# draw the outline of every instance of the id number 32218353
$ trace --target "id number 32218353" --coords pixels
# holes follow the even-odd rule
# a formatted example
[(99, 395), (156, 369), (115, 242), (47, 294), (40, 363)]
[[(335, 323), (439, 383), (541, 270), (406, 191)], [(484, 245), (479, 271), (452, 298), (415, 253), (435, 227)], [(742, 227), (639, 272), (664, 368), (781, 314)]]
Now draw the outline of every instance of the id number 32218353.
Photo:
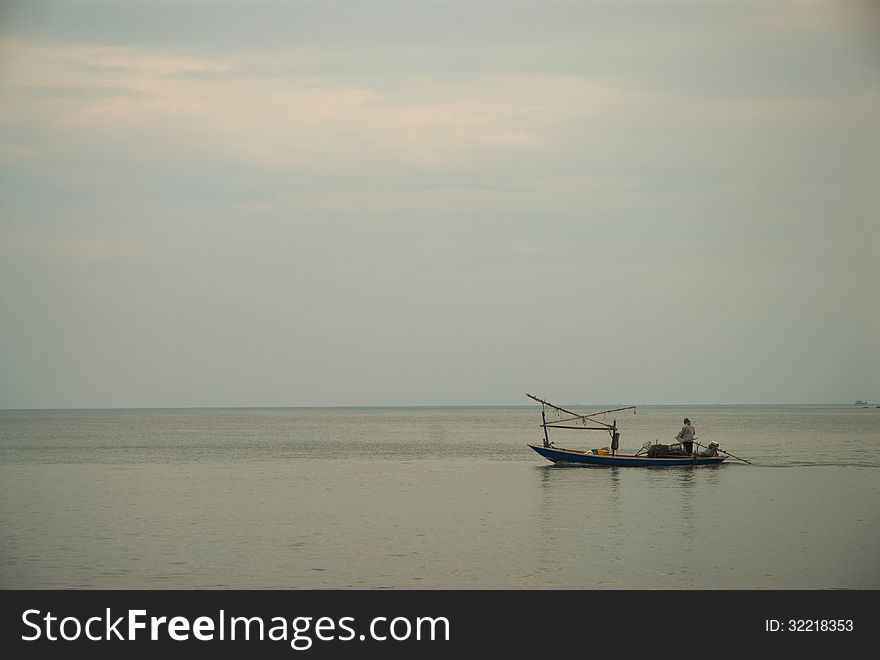
[(851, 632), (855, 628), (852, 619), (790, 619), (786, 621), (782, 621), (774, 619), (765, 619), (765, 631), (770, 632)]

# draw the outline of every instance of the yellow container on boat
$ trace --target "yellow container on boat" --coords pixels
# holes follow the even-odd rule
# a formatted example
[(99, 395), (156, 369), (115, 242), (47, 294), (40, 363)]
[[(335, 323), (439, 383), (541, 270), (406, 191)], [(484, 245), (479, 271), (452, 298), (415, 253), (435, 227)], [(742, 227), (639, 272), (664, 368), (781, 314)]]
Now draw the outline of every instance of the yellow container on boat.
[(610, 453), (610, 451), (604, 448), (597, 450), (598, 455), (609, 455)]

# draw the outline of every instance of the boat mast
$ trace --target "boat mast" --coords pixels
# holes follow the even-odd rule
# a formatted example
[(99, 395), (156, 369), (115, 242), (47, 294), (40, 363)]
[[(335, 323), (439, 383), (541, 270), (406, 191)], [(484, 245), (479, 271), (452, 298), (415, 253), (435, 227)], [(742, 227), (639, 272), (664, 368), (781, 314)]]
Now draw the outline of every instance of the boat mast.
[(544, 447), (546, 448), (550, 446), (547, 428), (547, 424), (544, 406), (542, 404), (542, 424), (544, 431)]
[[(544, 430), (544, 447), (550, 447), (548, 428), (557, 428), (579, 430), (604, 430), (609, 432), (612, 440), (611, 445), (612, 453), (616, 453), (619, 443), (619, 435), (615, 418), (611, 425), (595, 418), (596, 416), (624, 410), (635, 409), (637, 406), (628, 406), (620, 408), (605, 410), (587, 414), (580, 414), (563, 408), (526, 392), (526, 396), (542, 404), (542, 426)], [(569, 418), (561, 419), (551, 423), (547, 422), (545, 411), (546, 406), (571, 416)], [(581, 422), (581, 426), (566, 425), (567, 422), (577, 421)], [(585, 426), (588, 421), (599, 426)]]

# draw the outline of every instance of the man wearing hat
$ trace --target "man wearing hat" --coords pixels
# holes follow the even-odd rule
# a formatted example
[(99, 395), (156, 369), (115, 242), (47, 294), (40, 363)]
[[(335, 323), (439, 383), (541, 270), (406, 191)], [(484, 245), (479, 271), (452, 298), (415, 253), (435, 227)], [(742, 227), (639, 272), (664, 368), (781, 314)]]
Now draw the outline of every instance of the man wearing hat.
[(681, 443), (686, 454), (691, 455), (693, 451), (693, 446), (695, 435), (695, 430), (689, 418), (685, 418), (683, 421), (683, 427), (676, 437)]
[(709, 443), (708, 447), (701, 453), (698, 454), (705, 457), (713, 457), (718, 456), (718, 443), (713, 441)]

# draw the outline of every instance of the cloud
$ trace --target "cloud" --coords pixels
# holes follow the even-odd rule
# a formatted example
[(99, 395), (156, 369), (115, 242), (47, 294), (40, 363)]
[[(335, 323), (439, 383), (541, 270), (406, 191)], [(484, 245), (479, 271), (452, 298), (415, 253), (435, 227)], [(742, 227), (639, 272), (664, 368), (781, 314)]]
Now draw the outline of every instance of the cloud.
[[(397, 76), (366, 84), (330, 77), (256, 75), (253, 60), (248, 75), (241, 75), (241, 61), (188, 59), (141, 49), (42, 47), (6, 43), (3, 48), (17, 62), (7, 84), (7, 94), (14, 102), (8, 105), (4, 120), (41, 122), (49, 129), (108, 139), (134, 134), (158, 137), (179, 146), (222, 148), (249, 163), (278, 166), (293, 165), (330, 169), (353, 162), (362, 166), (376, 160), (431, 166), (471, 158), (482, 153), (542, 148), (560, 122), (612, 114), (626, 99), (626, 93), (607, 84), (571, 76), (473, 75), (455, 79)], [(74, 95), (65, 94), (71, 88), (79, 91)]]
[(162, 259), (162, 252), (146, 249), (144, 244), (131, 240), (118, 240), (107, 237), (86, 237), (32, 229), (27, 231), (0, 229), (0, 254), (5, 254), (7, 258), (14, 256), (65, 262), (111, 262), (122, 263), (133, 257), (139, 258)]

